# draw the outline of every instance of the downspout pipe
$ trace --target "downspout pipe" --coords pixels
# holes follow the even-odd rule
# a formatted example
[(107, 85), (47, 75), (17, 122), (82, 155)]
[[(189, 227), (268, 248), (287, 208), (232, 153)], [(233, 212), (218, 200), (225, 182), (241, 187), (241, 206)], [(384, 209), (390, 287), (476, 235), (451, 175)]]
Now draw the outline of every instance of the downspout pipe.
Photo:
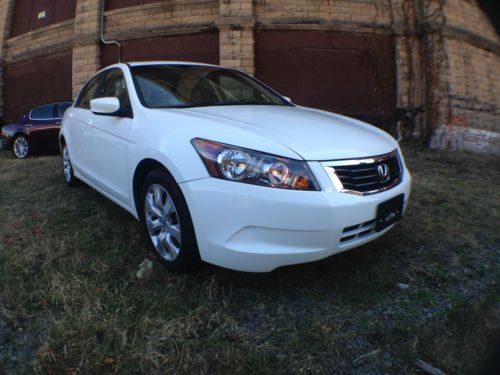
[(103, 44), (114, 44), (118, 46), (118, 62), (121, 62), (121, 44), (116, 40), (106, 40), (104, 37), (104, 22), (105, 4), (105, 0), (102, 0), (101, 3), (100, 27), (100, 39)]

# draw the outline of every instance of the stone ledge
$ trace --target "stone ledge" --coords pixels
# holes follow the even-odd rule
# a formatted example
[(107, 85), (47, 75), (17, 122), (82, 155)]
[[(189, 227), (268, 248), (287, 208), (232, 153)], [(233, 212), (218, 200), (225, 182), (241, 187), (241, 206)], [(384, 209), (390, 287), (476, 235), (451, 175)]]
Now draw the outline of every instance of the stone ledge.
[(73, 44), (71, 40), (70, 41), (59, 43), (49, 47), (43, 47), (35, 49), (15, 55), (6, 59), (6, 63), (9, 64), (15, 63), (26, 60), (34, 58), (40, 56), (59, 53), (63, 51), (70, 50), (73, 48)]
[(441, 125), (435, 130), (430, 143), (430, 147), (436, 149), (466, 150), (478, 153), (484, 153), (496, 155), (500, 155), (500, 133), (481, 129), (459, 126)]
[(262, 30), (313, 30), (336, 31), (379, 34), (388, 34), (397, 35), (396, 33), (384, 24), (368, 23), (349, 21), (337, 21), (325, 23), (317, 23), (305, 22), (300, 24), (295, 23), (277, 22), (270, 20), (262, 20), (256, 22), (255, 29)]
[(62, 22), (56, 23), (43, 27), (34, 30), (11, 38), (7, 39), (7, 45), (15, 44), (19, 43), (23, 43), (25, 39), (27, 40), (31, 40), (35, 37), (40, 36), (48, 32), (55, 31), (58, 29), (62, 29), (69, 28), (73, 29), (74, 19), (70, 19)]
[(108, 39), (114, 39), (119, 41), (124, 40), (136, 39), (159, 36), (167, 36), (183, 34), (197, 33), (207, 31), (213, 31), (217, 30), (215, 23), (211, 22), (206, 23), (184, 24), (168, 25), (164, 25), (156, 27), (129, 29), (125, 31), (110, 32), (106, 33), (105, 38)]
[(500, 56), (500, 44), (498, 41), (494, 41), (468, 30), (455, 26), (447, 24), (443, 24), (438, 22), (427, 22), (422, 25), (422, 32), (430, 34), (438, 31), (442, 30), (445, 38), (455, 39), (460, 41), (464, 41), (481, 48), (488, 50), (492, 52), (498, 56)]
[(157, 8), (161, 8), (177, 6), (198, 5), (201, 3), (208, 4), (213, 3), (218, 5), (218, 0), (171, 0), (169, 1), (161, 1), (153, 3), (130, 6), (122, 8), (105, 11), (105, 17), (110, 17), (133, 12), (138, 11), (138, 12)]

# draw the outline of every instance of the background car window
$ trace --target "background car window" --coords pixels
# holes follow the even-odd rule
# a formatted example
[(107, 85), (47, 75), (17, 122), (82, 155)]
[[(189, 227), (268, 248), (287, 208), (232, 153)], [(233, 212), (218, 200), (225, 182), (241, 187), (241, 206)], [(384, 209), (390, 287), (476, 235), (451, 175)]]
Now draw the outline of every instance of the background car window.
[(90, 100), (94, 99), (96, 91), (102, 75), (100, 74), (87, 83), (87, 84), (83, 89), (79, 97), (75, 106), (76, 107), (87, 109), (90, 109)]
[(46, 105), (38, 107), (32, 110), (30, 114), (30, 118), (33, 119), (37, 120), (48, 119), (54, 118), (55, 116), (54, 109), (55, 111), (55, 105), (53, 104), (48, 104), (50, 105)]
[(122, 108), (129, 106), (130, 104), (128, 93), (125, 80), (123, 73), (120, 69), (112, 69), (114, 70), (108, 71), (99, 89), (98, 94), (94, 97), (98, 98), (103, 97), (115, 97), (119, 99)]
[(64, 116), (64, 112), (73, 104), (68, 102), (69, 103), (60, 103), (59, 102), (57, 111), (58, 115), (57, 118), (61, 118)]

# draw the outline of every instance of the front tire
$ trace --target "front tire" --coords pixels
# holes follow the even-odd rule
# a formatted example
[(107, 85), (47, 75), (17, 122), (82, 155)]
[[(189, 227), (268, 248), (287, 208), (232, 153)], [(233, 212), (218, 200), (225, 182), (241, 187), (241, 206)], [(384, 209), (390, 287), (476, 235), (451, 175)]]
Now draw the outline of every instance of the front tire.
[(141, 197), (141, 218), (149, 241), (162, 263), (169, 269), (176, 272), (186, 272), (195, 268), (200, 262), (200, 258), (192, 220), (182, 192), (172, 176), (165, 171), (158, 169), (148, 174), (144, 182)]
[(20, 159), (27, 159), (30, 154), (31, 150), (31, 146), (29, 140), (27, 136), (20, 134), (22, 135), (17, 135), (14, 139), (12, 145), (12, 150), (14, 154), (14, 156)]
[(68, 148), (66, 144), (62, 144), (62, 162), (63, 174), (66, 182), (69, 187), (74, 187), (78, 185), (78, 179), (75, 177), (69, 154)]

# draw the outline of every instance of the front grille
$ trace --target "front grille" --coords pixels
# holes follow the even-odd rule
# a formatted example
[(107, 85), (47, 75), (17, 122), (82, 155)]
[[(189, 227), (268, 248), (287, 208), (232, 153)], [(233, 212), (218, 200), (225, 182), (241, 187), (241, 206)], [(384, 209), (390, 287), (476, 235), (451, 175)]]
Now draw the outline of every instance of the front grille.
[(330, 174), (331, 178), (337, 177), (339, 181), (332, 182), (341, 184), (340, 191), (351, 192), (363, 194), (370, 194), (389, 189), (401, 182), (402, 170), (397, 151), (387, 154), (370, 158), (343, 160), (325, 163), (326, 169), (330, 168), (334, 175)]

